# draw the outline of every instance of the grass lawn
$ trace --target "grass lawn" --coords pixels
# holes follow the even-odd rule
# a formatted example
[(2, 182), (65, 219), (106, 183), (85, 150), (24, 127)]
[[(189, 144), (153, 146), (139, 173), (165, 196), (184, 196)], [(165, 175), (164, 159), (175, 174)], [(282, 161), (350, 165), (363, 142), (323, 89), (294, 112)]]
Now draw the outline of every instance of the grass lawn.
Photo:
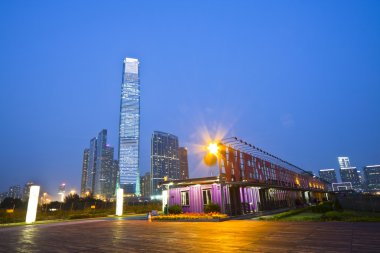
[(282, 218), (281, 220), (286, 221), (320, 221), (321, 219), (322, 213), (304, 212), (290, 216)]
[(349, 211), (329, 211), (321, 213), (311, 211), (310, 208), (303, 208), (305, 209), (292, 210), (282, 213), (274, 215), (267, 216), (263, 216), (255, 219), (257, 220), (278, 221), (334, 221), (357, 222), (380, 222), (380, 213), (369, 212)]

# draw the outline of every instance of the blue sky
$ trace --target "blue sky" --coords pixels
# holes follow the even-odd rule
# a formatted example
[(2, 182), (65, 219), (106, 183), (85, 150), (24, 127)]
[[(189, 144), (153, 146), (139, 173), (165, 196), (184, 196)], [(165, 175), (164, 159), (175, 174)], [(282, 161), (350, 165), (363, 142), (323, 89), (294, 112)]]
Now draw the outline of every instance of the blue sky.
[(2, 143), (0, 153), (0, 191), (6, 191), (8, 186), (32, 180), (41, 184), (47, 192), (55, 193), (60, 182), (65, 182), (79, 190), (83, 149), (89, 145), (89, 140), (103, 128), (108, 128), (110, 144), (117, 148), (117, 143), (122, 62), (124, 57), (140, 58), (141, 71), (141, 173), (150, 170), (150, 136), (155, 129), (178, 135), (181, 145), (189, 147), (190, 176), (208, 176), (208, 169), (200, 166), (201, 155), (196, 153), (195, 147), (203, 142), (201, 137), (206, 128), (212, 135), (220, 128), (229, 136), (237, 136), (265, 149), (307, 170), (338, 167), (336, 156), (349, 156), (352, 164), (359, 167), (380, 162), (380, 1), (119, 1), (1, 1), (0, 6), (0, 127)]

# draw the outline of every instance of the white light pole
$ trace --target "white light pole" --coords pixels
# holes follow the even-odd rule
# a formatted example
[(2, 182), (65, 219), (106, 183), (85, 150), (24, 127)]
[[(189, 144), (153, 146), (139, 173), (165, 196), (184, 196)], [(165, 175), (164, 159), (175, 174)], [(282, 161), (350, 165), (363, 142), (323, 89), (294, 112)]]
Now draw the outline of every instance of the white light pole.
[(123, 197), (124, 193), (123, 188), (119, 188), (118, 190), (117, 188), (116, 206), (116, 215), (118, 216), (122, 216), (123, 214)]
[(28, 205), (27, 209), (26, 220), (25, 222), (28, 224), (35, 222), (36, 220), (37, 209), (39, 196), (40, 188), (40, 186), (34, 185), (30, 187), (30, 191)]

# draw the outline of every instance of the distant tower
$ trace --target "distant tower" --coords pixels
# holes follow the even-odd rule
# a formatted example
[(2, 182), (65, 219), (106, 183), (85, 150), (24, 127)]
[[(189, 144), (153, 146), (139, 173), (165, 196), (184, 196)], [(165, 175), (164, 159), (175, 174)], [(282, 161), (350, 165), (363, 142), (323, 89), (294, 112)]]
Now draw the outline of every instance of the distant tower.
[(350, 182), (353, 188), (357, 190), (362, 188), (361, 182), (360, 181), (359, 174), (356, 167), (351, 167), (350, 162), (348, 157), (338, 157), (338, 160), (340, 168), (340, 175), (342, 182)]
[(21, 193), (21, 189), (20, 185), (16, 185), (9, 187), (9, 188), (7, 196), (15, 199), (21, 199), (22, 195)]
[(178, 154), (178, 137), (164, 132), (155, 131), (152, 136), (151, 145), (151, 198), (161, 198), (162, 189), (158, 188), (158, 184), (163, 181), (167, 178), (167, 180), (180, 179), (180, 168)]
[(178, 151), (180, 167), (180, 179), (187, 179), (189, 178), (189, 174), (188, 161), (187, 148), (185, 147), (179, 147)]
[(89, 154), (90, 150), (87, 148), (85, 148), (83, 154), (82, 170), (81, 187), (81, 196), (85, 196), (86, 194), (87, 188), (86, 190), (87, 180), (88, 174), (87, 176), (88, 171), (89, 159)]
[(150, 173), (148, 172), (147, 171), (143, 177), (142, 175), (140, 181), (141, 187), (140, 185), (141, 192), (141, 196), (146, 198), (150, 198), (150, 191), (151, 193), (150, 186), (151, 186)]
[(97, 144), (97, 140), (98, 139), (94, 138), (90, 140), (90, 146), (88, 160), (87, 180), (86, 192), (87, 191), (88, 191), (92, 193), (94, 192), (94, 185), (95, 181), (96, 165)]
[(359, 174), (356, 167), (348, 167), (346, 168), (341, 168), (340, 171), (342, 182), (350, 182), (353, 188), (357, 190), (362, 188), (359, 176)]
[(349, 158), (347, 157), (338, 157), (338, 161), (339, 163), (340, 169), (345, 168), (351, 167), (350, 164)]
[(319, 174), (320, 178), (321, 178), (326, 181), (330, 183), (330, 184), (335, 183), (337, 183), (337, 178), (336, 174), (335, 169), (321, 169), (320, 171), (319, 169)]
[(140, 129), (140, 92), (139, 69), (139, 63), (138, 59), (129, 58), (125, 58), (124, 61), (121, 93), (120, 114), (119, 137), (119, 168), (120, 172), (119, 179), (119, 184), (124, 190), (126, 194), (133, 194), (139, 196), (140, 192), (139, 153)]
[(380, 191), (380, 165), (370, 165), (364, 167), (364, 181), (366, 190), (369, 191), (375, 192)]
[(96, 164), (94, 190), (94, 196), (104, 199), (109, 199), (114, 195), (115, 191), (112, 187), (113, 184), (112, 179), (113, 159), (114, 149), (107, 144), (107, 131), (108, 130), (104, 129), (99, 133), (97, 141), (96, 158)]
[(65, 197), (65, 193), (66, 185), (67, 184), (63, 183), (59, 186), (58, 191), (58, 195), (60, 195), (60, 202), (63, 202)]
[(26, 200), (27, 202), (29, 198), (30, 188), (31, 186), (35, 184), (32, 182), (27, 182), (24, 187), (23, 192), (22, 201), (26, 202)]

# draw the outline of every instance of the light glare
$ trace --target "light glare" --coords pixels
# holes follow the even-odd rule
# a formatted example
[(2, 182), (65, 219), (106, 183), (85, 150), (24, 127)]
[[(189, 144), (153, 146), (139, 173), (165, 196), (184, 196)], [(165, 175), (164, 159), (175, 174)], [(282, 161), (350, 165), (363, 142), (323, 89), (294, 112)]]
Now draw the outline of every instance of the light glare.
[(219, 154), (218, 153), (219, 148), (217, 144), (215, 143), (211, 143), (209, 144), (207, 150), (208, 148), (209, 152), (215, 155)]

